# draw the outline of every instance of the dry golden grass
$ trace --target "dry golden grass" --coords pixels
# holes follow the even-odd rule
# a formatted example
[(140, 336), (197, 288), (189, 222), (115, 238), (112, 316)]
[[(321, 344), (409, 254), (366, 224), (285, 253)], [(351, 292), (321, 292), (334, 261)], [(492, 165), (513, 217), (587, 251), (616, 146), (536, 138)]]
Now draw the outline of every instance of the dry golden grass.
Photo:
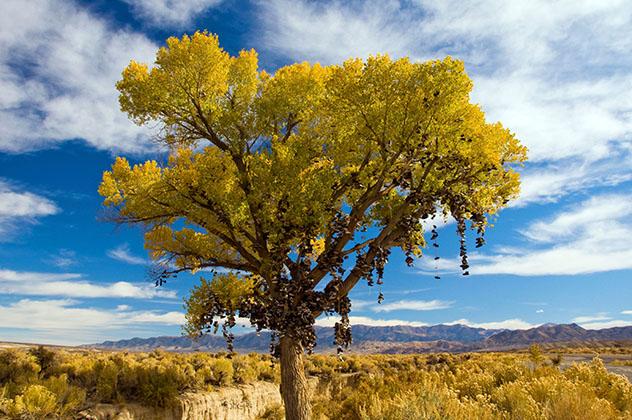
[[(608, 372), (601, 359), (572, 364), (563, 363), (538, 348), (532, 348), (530, 352), (408, 355), (348, 355), (341, 360), (333, 356), (315, 355), (308, 358), (307, 370), (310, 375), (320, 377), (326, 389), (313, 397), (314, 419), (407, 419), (632, 419), (632, 385), (624, 377)], [(268, 355), (248, 354), (228, 358), (226, 354), (176, 354), (159, 351), (147, 353), (105, 352), (13, 348), (0, 351), (0, 413), (13, 418), (66, 418), (79, 410), (97, 402), (135, 402), (155, 406), (169, 406), (183, 391), (207, 391), (219, 387), (256, 381), (278, 381), (278, 366)], [(263, 418), (277, 419), (282, 411), (272, 408)]]

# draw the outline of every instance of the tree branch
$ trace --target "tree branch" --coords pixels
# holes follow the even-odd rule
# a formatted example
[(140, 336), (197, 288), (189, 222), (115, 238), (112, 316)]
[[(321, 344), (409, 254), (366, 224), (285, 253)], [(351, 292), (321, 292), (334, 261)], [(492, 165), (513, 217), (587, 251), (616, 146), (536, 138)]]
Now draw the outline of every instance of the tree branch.
[(375, 237), (371, 239), (367, 240), (358, 244), (348, 249), (343, 251), (342, 254), (344, 256), (349, 255), (356, 251), (360, 250), (368, 245), (369, 245), (375, 241)]

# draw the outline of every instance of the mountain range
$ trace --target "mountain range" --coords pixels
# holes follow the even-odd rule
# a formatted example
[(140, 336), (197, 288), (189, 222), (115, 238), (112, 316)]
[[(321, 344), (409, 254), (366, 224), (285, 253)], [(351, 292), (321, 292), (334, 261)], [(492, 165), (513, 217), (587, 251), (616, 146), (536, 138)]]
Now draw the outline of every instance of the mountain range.
[[(544, 324), (534, 328), (522, 330), (504, 330), (475, 328), (458, 324), (415, 327), (402, 325), (385, 327), (358, 325), (352, 326), (353, 342), (349, 351), (361, 353), (418, 353), (444, 351), (453, 352), (514, 349), (528, 346), (534, 343), (562, 343), (569, 345), (591, 344), (616, 341), (632, 341), (632, 327), (620, 327), (597, 330), (587, 330), (576, 324)], [(205, 335), (196, 339), (183, 336), (166, 336), (147, 338), (135, 338), (89, 345), (85, 347), (114, 350), (149, 351), (156, 349), (180, 352), (205, 351), (226, 351), (226, 343), (221, 335)], [(254, 333), (236, 335), (234, 342), (235, 350), (239, 352), (269, 352), (270, 332)], [(316, 327), (317, 341), (315, 352), (335, 352), (333, 328), (323, 327)]]

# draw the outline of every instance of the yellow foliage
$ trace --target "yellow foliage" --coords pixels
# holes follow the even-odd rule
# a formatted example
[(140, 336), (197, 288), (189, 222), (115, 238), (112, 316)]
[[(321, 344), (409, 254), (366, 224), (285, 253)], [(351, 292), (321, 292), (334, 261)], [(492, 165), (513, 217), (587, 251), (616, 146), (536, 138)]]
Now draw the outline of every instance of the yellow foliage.
[(328, 237), (334, 236), (334, 217), (357, 209), (359, 216), (348, 229), (352, 231), (373, 227), (405, 230), (378, 245), (385, 248), (398, 246), (411, 255), (419, 255), (426, 244), (422, 223), (412, 223), (401, 229), (401, 222), (434, 213), (437, 207), (484, 226), (485, 216), (495, 213), (519, 193), (519, 177), (513, 166), (526, 160), (526, 149), (501, 123), (487, 123), (480, 107), (470, 102), (472, 84), (461, 61), (449, 58), (421, 63), (380, 55), (329, 66), (303, 62), (282, 67), (272, 74), (259, 70), (256, 51), (249, 50), (232, 57), (220, 47), (217, 36), (202, 32), (168, 39), (152, 66), (131, 61), (118, 84), (121, 108), (138, 124), (152, 123), (161, 129), (157, 137), (171, 148), (167, 163), (151, 161), (131, 167), (125, 158), (117, 158), (110, 171), (105, 171), (99, 191), (106, 206), (115, 207), (119, 221), (147, 224), (145, 241), (151, 257), (177, 269), (194, 271), (206, 267), (224, 267), (260, 275), (266, 282), (283, 270), (284, 257), (301, 248), (314, 250), (306, 258), (327, 264)]
[(57, 404), (57, 399), (55, 395), (45, 387), (41, 385), (28, 385), (20, 395), (17, 395), (13, 401), (7, 405), (7, 413), (12, 416), (17, 417), (24, 415), (36, 418), (43, 419), (56, 412)]

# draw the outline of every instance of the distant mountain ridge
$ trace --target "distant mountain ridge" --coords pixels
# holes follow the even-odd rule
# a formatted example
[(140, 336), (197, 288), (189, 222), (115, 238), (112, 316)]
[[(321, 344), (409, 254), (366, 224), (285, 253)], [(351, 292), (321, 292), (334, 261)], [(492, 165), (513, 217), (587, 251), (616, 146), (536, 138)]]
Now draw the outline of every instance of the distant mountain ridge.
[(497, 333), (488, 338), (487, 344), (491, 346), (505, 346), (562, 341), (567, 342), (587, 340), (589, 331), (574, 323), (572, 324), (544, 324), (534, 328), (523, 330), (508, 330)]
[[(506, 349), (525, 347), (534, 343), (577, 343), (607, 341), (632, 341), (632, 327), (620, 327), (598, 330), (587, 330), (576, 324), (546, 324), (526, 330), (491, 329), (475, 328), (460, 324), (450, 325), (440, 325), (416, 327), (402, 325), (382, 327), (361, 325), (352, 325), (353, 342), (350, 352), (403, 353), (445, 351), (453, 352)], [(185, 336), (173, 337), (168, 336), (111, 341), (85, 346), (95, 348), (117, 350), (150, 351), (156, 349), (181, 352), (202, 351), (226, 351), (226, 343), (221, 335), (206, 335), (194, 340)], [(270, 333), (266, 332), (257, 333), (253, 332), (235, 336), (235, 349), (240, 352), (268, 352), (270, 343)], [(316, 352), (330, 352), (336, 349), (333, 345), (334, 333), (333, 328), (316, 326), (317, 340)]]

